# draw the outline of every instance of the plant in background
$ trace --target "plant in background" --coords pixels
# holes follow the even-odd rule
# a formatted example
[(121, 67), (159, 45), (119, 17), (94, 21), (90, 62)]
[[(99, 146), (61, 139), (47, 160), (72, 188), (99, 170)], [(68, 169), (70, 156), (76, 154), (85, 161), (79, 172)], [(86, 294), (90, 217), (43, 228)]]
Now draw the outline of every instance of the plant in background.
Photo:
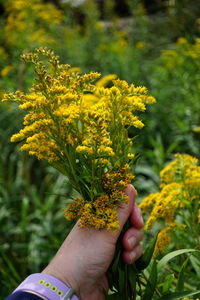
[[(168, 280), (166, 274), (163, 282), (160, 286), (164, 292), (166, 291), (167, 281), (171, 279), (169, 289), (171, 291), (183, 292), (184, 286), (192, 291), (197, 290), (199, 286), (200, 246), (200, 167), (198, 164), (198, 159), (189, 155), (176, 154), (176, 159), (163, 169), (160, 174), (161, 183), (160, 188), (160, 192), (154, 193), (149, 195), (141, 202), (140, 207), (143, 213), (148, 216), (145, 227), (146, 230), (151, 229), (154, 225), (160, 228), (154, 254), (158, 259), (163, 252), (170, 252), (166, 256), (171, 259), (173, 255), (186, 253), (188, 250), (179, 250), (172, 252), (170, 250), (185, 248), (186, 244), (191, 254), (185, 259), (183, 255), (178, 259), (165, 270), (169, 275)], [(163, 264), (159, 262), (158, 269)], [(162, 261), (167, 260), (163, 258)]]
[[(50, 45), (55, 42), (55, 40), (52, 33), (55, 26), (62, 23), (63, 19), (63, 12), (57, 8), (52, 3), (45, 4), (40, 0), (35, 0), (31, 2), (23, 0), (17, 0), (15, 1), (11, 0), (6, 7), (6, 12), (8, 16), (6, 22), (4, 30), (6, 42), (6, 44), (12, 47), (18, 47), (20, 50), (22, 46), (25, 47), (29, 47), (30, 44), (35, 46)], [(27, 32), (26, 30), (28, 26), (29, 30)]]
[[(199, 95), (200, 89), (199, 80), (200, 54), (200, 40), (198, 37), (193, 43), (183, 37), (180, 37), (175, 44), (168, 49), (162, 51), (160, 58), (154, 62), (154, 69), (152, 77), (150, 79), (151, 90), (156, 96), (160, 100), (157, 106), (153, 108), (156, 115), (156, 122), (154, 122), (154, 118), (151, 118), (151, 123), (148, 128), (153, 131), (159, 131), (163, 137), (165, 147), (167, 147), (176, 140), (180, 146), (176, 151), (190, 153), (199, 158), (199, 138), (198, 127), (200, 123), (200, 114)], [(164, 105), (170, 101), (171, 105), (166, 106)], [(172, 132), (169, 137), (168, 132)]]
[[(133, 178), (130, 168), (134, 158), (132, 151), (132, 141), (128, 136), (128, 129), (132, 126), (141, 129), (144, 125), (136, 115), (136, 111), (145, 111), (147, 104), (155, 103), (155, 99), (147, 94), (146, 87), (135, 87), (132, 83), (129, 87), (127, 82), (119, 80), (113, 80), (113, 86), (109, 88), (101, 87), (101, 82), (94, 83), (101, 75), (97, 73), (92, 73), (81, 75), (66, 65), (62, 65), (52, 51), (41, 48), (32, 53), (22, 55), (22, 59), (34, 64), (37, 77), (36, 82), (27, 93), (19, 91), (5, 95), (3, 101), (18, 102), (21, 109), (28, 111), (24, 118), (24, 126), (19, 133), (12, 135), (11, 142), (24, 141), (21, 150), (28, 151), (30, 155), (34, 155), (39, 159), (45, 160), (55, 168), (68, 177), (77, 195), (68, 206), (65, 211), (66, 218), (71, 220), (80, 218), (80, 226), (85, 227), (105, 228), (115, 232), (119, 227), (117, 215), (118, 204), (127, 200), (124, 190)], [(122, 272), (127, 274), (127, 281), (118, 288), (119, 295), (124, 295), (126, 290), (127, 299), (132, 299), (132, 289), (130, 285), (130, 275), (125, 268)], [(40, 60), (40, 56), (47, 57), (47, 65)], [(116, 288), (114, 283), (110, 286)]]
[[(2, 80), (0, 83), (0, 88), (11, 91), (19, 88), (22, 89), (29, 85), (28, 76), (25, 77), (24, 63), (19, 62), (18, 58), (24, 49), (29, 52), (36, 47), (44, 46), (55, 47), (58, 39), (59, 30), (64, 18), (63, 11), (59, 9), (52, 3), (45, 3), (41, 0), (26, 1), (26, 0), (10, 0), (2, 3), (5, 13), (0, 15), (0, 33), (1, 37), (0, 42), (0, 76)], [(27, 69), (25, 74), (28, 74)]]
[(160, 187), (161, 191), (157, 193), (150, 194), (144, 199), (140, 205), (141, 208), (144, 213), (151, 213), (146, 223), (146, 230), (148, 230), (157, 222), (161, 221), (161, 225), (164, 219), (166, 226), (160, 233), (160, 237), (157, 242), (157, 250), (162, 252), (163, 248), (169, 247), (170, 239), (168, 235), (171, 231), (178, 231), (178, 235), (176, 237), (176, 243), (179, 247), (183, 247), (185, 243), (185, 238), (184, 236), (187, 228), (187, 244), (191, 247), (200, 249), (200, 203), (200, 166), (198, 166), (198, 159), (189, 155), (176, 154), (176, 159), (161, 171), (160, 175), (161, 183)]

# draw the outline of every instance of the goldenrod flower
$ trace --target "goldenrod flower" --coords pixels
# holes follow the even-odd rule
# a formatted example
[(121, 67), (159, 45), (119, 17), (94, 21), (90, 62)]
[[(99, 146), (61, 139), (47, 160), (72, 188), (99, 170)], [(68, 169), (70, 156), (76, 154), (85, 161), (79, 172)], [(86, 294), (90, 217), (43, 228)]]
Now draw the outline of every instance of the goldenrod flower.
[[(34, 64), (38, 79), (27, 94), (20, 91), (5, 95), (4, 101), (14, 101), (19, 103), (19, 107), (27, 112), (24, 118), (24, 127), (17, 133), (12, 136), (11, 142), (24, 141), (21, 150), (28, 151), (29, 155), (34, 155), (39, 159), (47, 160), (50, 164), (69, 177), (73, 187), (80, 193), (80, 198), (74, 199), (73, 203), (69, 204), (64, 215), (70, 220), (80, 218), (80, 226), (103, 228), (115, 231), (119, 226), (117, 215), (118, 203), (128, 201), (124, 190), (134, 177), (130, 172), (129, 162), (133, 159), (132, 146), (132, 141), (128, 136), (128, 130), (130, 126), (141, 128), (145, 125), (136, 115), (137, 111), (145, 111), (146, 105), (155, 102), (154, 98), (147, 95), (146, 87), (135, 87), (132, 83), (130, 87), (126, 81), (113, 80), (113, 86), (109, 88), (104, 87), (107, 81), (117, 76), (110, 75), (103, 79), (104, 83), (98, 80), (101, 74), (94, 72), (81, 75), (80, 72), (72, 72), (73, 68), (68, 65), (59, 64), (59, 59), (51, 50), (40, 48), (34, 53), (29, 53), (22, 56), (23, 60)], [(40, 60), (41, 56), (46, 57), (48, 64)], [(46, 19), (45, 15), (41, 12), (40, 16)]]
[(110, 75), (107, 75), (101, 78), (101, 79), (96, 82), (96, 86), (99, 87), (105, 87), (113, 80), (117, 78), (117, 75), (113, 74), (108, 74)]
[[(177, 215), (182, 215), (187, 209), (194, 214), (190, 219), (192, 219), (194, 223), (200, 222), (200, 218), (199, 214), (200, 210), (199, 206), (200, 202), (200, 166), (198, 166), (198, 159), (189, 155), (176, 154), (176, 159), (173, 161), (160, 172), (161, 185), (160, 186), (161, 190), (157, 193), (151, 194), (148, 196), (141, 202), (140, 207), (144, 213), (149, 214), (145, 227), (147, 231), (153, 226), (155, 222), (161, 220), (168, 224), (159, 235), (161, 236), (166, 245), (170, 241), (168, 236), (169, 232), (174, 225), (175, 224), (188, 225), (183, 223), (176, 223)], [(162, 247), (158, 245), (159, 250), (160, 252)], [(180, 218), (184, 223), (184, 219)]]

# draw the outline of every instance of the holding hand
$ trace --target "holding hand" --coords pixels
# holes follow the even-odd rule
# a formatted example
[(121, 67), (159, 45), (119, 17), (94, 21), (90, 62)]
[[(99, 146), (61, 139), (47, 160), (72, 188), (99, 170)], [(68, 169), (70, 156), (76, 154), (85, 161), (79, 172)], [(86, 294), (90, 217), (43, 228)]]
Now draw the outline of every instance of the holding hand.
[(143, 225), (143, 221), (138, 207), (135, 203), (136, 190), (130, 184), (126, 190), (126, 193), (129, 197), (129, 203), (121, 205), (118, 212), (118, 216), (120, 224), (120, 229), (114, 234), (106, 230), (99, 230), (95, 229), (81, 228), (77, 222), (73, 229), (67, 237), (55, 256), (48, 266), (42, 272), (56, 277), (75, 290), (80, 299), (95, 300), (103, 300), (105, 292), (109, 288), (106, 276), (106, 272), (114, 256), (116, 243), (124, 225), (128, 219), (130, 219), (131, 227), (127, 230), (122, 239), (122, 243), (123, 251), (122, 255), (125, 263), (131, 264), (141, 256), (142, 250), (140, 243), (143, 236), (142, 229)]

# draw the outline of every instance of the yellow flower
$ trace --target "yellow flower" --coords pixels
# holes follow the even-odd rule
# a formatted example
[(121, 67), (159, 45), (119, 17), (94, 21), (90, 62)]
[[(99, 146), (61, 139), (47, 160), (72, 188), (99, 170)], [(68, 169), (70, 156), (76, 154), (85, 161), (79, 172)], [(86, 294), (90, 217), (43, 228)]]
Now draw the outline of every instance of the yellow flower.
[(96, 86), (99, 87), (104, 87), (108, 85), (111, 81), (117, 78), (117, 75), (113, 74), (108, 74), (110, 75), (107, 75), (103, 77), (99, 80), (96, 82)]
[(91, 155), (93, 154), (93, 149), (89, 147), (85, 146), (83, 146), (79, 145), (78, 147), (77, 145), (76, 151), (80, 153)]
[(8, 65), (1, 70), (1, 75), (2, 77), (6, 77), (10, 72), (13, 68), (13, 66), (12, 65)]
[(187, 44), (187, 39), (183, 37), (179, 37), (177, 41), (178, 44)]
[(162, 253), (167, 247), (169, 247), (170, 242), (171, 240), (169, 232), (171, 228), (169, 227), (171, 226), (168, 226), (159, 232), (157, 242), (156, 241), (155, 253), (158, 254)]
[(138, 41), (135, 45), (136, 48), (140, 49), (144, 49), (146, 46), (145, 42), (141, 41)]
[(200, 126), (196, 126), (193, 130), (195, 132), (200, 133)]
[(132, 159), (136, 156), (132, 153), (128, 153), (128, 158), (130, 159)]
[(100, 145), (97, 151), (97, 152), (99, 155), (108, 156), (113, 156), (116, 154), (112, 151), (114, 150), (110, 147), (106, 147), (103, 145), (101, 145), (101, 147)]
[[(80, 218), (80, 226), (85, 227), (105, 228), (112, 231), (118, 230), (119, 226), (117, 211), (119, 203), (126, 203), (129, 198), (125, 195), (124, 190), (134, 177), (130, 172), (129, 162), (135, 157), (132, 151), (132, 141), (128, 136), (128, 129), (131, 125), (141, 129), (144, 125), (137, 115), (137, 111), (145, 111), (146, 105), (155, 101), (153, 97), (148, 96), (146, 87), (136, 87), (132, 84), (130, 85), (125, 81), (113, 80), (112, 87), (108, 88), (103, 87), (107, 82), (117, 77), (114, 75), (110, 75), (97, 82), (101, 74), (94, 72), (83, 75), (73, 69), (68, 65), (59, 65), (59, 59), (51, 50), (44, 48), (38, 48), (35, 52), (22, 55), (22, 59), (34, 65), (37, 80), (27, 94), (19, 91), (5, 95), (3, 101), (13, 101), (19, 104), (19, 108), (26, 111), (23, 123), (24, 127), (11, 137), (11, 142), (24, 141), (20, 149), (26, 151), (31, 155), (35, 155), (39, 159), (45, 160), (51, 165), (68, 177), (73, 186), (81, 197), (76, 199), (66, 208), (65, 217), (70, 220)], [(48, 21), (48, 17), (42, 9), (39, 15), (44, 21)], [(32, 8), (37, 11), (41, 5), (38, 1), (38, 5)], [(45, 61), (40, 61), (42, 56)]]
[(155, 250), (155, 254), (160, 254), (164, 252), (169, 246), (171, 239), (170, 233), (173, 229), (173, 228), (177, 226), (177, 223), (175, 222), (171, 222), (169, 226), (166, 227), (159, 232), (156, 244)]
[[(195, 299), (193, 298), (182, 298), (182, 300), (193, 300)], [(194, 300), (200, 300), (199, 298), (197, 298)]]
[(98, 97), (94, 96), (96, 95), (90, 94), (84, 94), (82, 97), (82, 101), (83, 105), (88, 106), (86, 107), (90, 107), (96, 104), (96, 102), (97, 104), (99, 100)]
[(145, 229), (148, 230), (153, 226), (156, 221), (161, 219), (165, 221), (170, 227), (174, 223), (178, 214), (184, 212), (188, 208), (194, 210), (195, 215), (192, 217), (199, 222), (200, 218), (195, 212), (196, 211), (196, 207), (200, 198), (200, 166), (197, 165), (199, 159), (186, 154), (182, 155), (180, 154), (176, 154), (176, 159), (163, 169), (160, 174), (161, 183), (160, 188), (160, 192), (148, 195), (141, 203), (140, 207), (144, 213), (148, 214), (149, 216), (146, 222)]
[[(42, 0), (34, 0), (30, 1), (22, 0), (11, 0), (6, 7), (7, 20), (6, 25), (4, 29), (4, 33), (6, 37), (6, 41), (9, 45), (13, 46), (17, 46), (21, 47), (21, 43), (25, 47), (31, 43), (34, 43), (38, 45), (49, 45), (55, 42), (52, 36), (52, 31), (50, 31), (52, 28), (63, 21), (63, 12), (51, 3), (43, 3)], [(28, 32), (26, 29), (29, 28)], [(49, 23), (51, 25), (49, 28)]]

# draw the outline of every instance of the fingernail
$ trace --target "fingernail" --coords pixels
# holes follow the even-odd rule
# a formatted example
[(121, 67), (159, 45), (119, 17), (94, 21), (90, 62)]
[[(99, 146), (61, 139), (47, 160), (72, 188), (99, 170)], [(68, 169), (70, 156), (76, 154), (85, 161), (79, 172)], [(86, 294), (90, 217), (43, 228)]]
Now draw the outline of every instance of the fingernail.
[(130, 257), (131, 261), (135, 261), (134, 260), (136, 256), (136, 254), (133, 250), (130, 254)]
[(127, 196), (131, 197), (133, 192), (132, 186), (130, 185), (129, 184), (125, 191), (127, 195)]
[(125, 191), (126, 194), (130, 199), (134, 199), (135, 197), (135, 191), (134, 187), (130, 184), (129, 184)]
[(144, 225), (144, 222), (143, 217), (142, 217), (140, 208), (139, 207), (140, 213), (140, 218), (142, 226)]
[(142, 225), (143, 224), (144, 225), (143, 217), (142, 216), (140, 206), (139, 208), (137, 204), (136, 206), (137, 211), (138, 209), (138, 214)]
[(135, 237), (131, 237), (128, 239), (128, 243), (130, 247), (134, 247), (136, 244), (136, 238)]

